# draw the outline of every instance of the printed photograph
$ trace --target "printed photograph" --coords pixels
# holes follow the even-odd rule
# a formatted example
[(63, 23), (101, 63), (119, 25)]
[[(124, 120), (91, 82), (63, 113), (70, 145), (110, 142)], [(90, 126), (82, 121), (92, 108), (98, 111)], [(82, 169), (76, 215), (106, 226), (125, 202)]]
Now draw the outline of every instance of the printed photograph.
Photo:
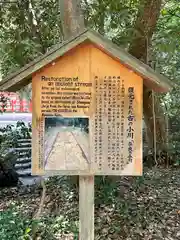
[(52, 170), (84, 170), (88, 168), (89, 162), (89, 158), (88, 154), (89, 150), (89, 118), (68, 118), (60, 117), (54, 116), (56, 117), (46, 117), (45, 120), (44, 146), (45, 155), (45, 170), (51, 171)]

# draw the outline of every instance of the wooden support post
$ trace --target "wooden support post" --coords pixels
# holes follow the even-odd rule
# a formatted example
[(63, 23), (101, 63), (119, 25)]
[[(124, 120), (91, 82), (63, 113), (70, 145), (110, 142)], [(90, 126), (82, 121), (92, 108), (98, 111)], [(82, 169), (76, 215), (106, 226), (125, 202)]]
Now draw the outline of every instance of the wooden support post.
[(79, 176), (79, 224), (80, 222), (79, 231), (79, 240), (94, 240), (94, 176)]

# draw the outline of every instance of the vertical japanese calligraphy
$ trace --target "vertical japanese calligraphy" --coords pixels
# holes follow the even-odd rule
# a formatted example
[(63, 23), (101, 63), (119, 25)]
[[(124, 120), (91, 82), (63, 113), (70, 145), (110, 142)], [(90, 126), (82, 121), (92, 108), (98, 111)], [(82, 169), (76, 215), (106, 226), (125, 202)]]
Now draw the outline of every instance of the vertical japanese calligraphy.
[(133, 87), (129, 87), (128, 90), (129, 107), (128, 110), (128, 127), (127, 131), (128, 145), (128, 162), (132, 162), (133, 158), (133, 153), (134, 137), (134, 131), (133, 124), (134, 126), (135, 117), (133, 111), (134, 93), (134, 89)]
[(124, 149), (124, 131), (125, 127), (124, 126), (124, 117), (125, 119), (124, 115), (125, 99), (125, 93), (124, 80), (122, 80), (121, 85), (121, 106), (120, 104), (121, 108), (120, 110), (121, 120), (121, 137), (120, 141), (121, 145), (121, 161), (122, 165), (124, 161), (124, 153), (123, 155)]
[(124, 80), (119, 76), (104, 76), (101, 80), (97, 75), (95, 78), (95, 90), (96, 94), (95, 105), (96, 109), (93, 120), (93, 126), (92, 133), (95, 144), (93, 148), (93, 156), (97, 168), (99, 172), (110, 171), (120, 171), (124, 169), (127, 163), (126, 149), (124, 148), (125, 128), (125, 91)]

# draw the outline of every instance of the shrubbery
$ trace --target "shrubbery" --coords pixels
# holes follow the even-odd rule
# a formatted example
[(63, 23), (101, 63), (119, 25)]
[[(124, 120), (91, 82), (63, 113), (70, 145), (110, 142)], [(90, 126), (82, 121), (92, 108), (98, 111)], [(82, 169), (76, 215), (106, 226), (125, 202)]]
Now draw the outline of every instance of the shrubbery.
[(6, 127), (0, 128), (0, 163), (2, 163), (4, 165), (8, 166), (8, 168), (13, 168), (13, 167), (15, 164), (17, 158), (14, 148), (18, 147), (18, 143), (17, 140), (20, 139), (27, 139), (31, 138), (31, 134), (32, 130), (31, 128), (31, 124), (27, 124), (29, 125), (27, 127), (24, 122), (20, 121), (18, 121), (15, 126), (13, 125), (7, 125)]

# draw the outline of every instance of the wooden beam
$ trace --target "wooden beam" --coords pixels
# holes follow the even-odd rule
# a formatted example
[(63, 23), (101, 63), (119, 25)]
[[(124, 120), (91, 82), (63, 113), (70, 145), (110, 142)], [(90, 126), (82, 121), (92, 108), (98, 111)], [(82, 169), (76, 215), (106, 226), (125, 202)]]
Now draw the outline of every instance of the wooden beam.
[(79, 215), (80, 219), (79, 220), (80, 224), (79, 235), (79, 240), (94, 240), (94, 176), (82, 176), (80, 177), (79, 178), (79, 190), (80, 188), (79, 195)]
[[(81, 171), (80, 169), (79, 171), (75, 170), (76, 171), (70, 170), (46, 170), (46, 175), (47, 177), (61, 175), (75, 176), (77, 175), (82, 176), (86, 174), (87, 175), (93, 175), (94, 173), (95, 172), (90, 172), (88, 169), (87, 171), (83, 170)], [(124, 174), (125, 173), (120, 174), (119, 171), (112, 170), (108, 172), (106, 171), (101, 171), (100, 173), (96, 173), (96, 175), (101, 176), (106, 175), (123, 176)], [(44, 173), (38, 172), (37, 171), (36, 175), (41, 175), (43, 174), (44, 176)], [(133, 175), (135, 176), (141, 176), (141, 174), (137, 174), (139, 173), (135, 174)], [(131, 174), (130, 172), (129, 174)]]

